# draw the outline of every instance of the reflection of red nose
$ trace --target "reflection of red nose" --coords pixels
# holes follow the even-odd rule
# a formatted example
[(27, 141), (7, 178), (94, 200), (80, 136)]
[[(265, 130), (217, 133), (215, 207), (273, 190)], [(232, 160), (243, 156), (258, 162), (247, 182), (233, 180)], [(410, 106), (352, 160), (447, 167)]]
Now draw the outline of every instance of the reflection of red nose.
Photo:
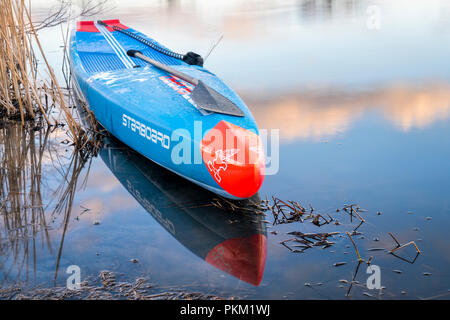
[(233, 196), (239, 198), (248, 198), (257, 193), (263, 182), (265, 168), (264, 153), (261, 142), (257, 134), (222, 120), (211, 130), (206, 134), (201, 143), (201, 149), (203, 160), (209, 172), (216, 182), (227, 192)]
[(247, 238), (239, 238), (226, 240), (215, 247), (209, 252), (205, 260), (209, 263), (217, 268), (234, 276), (239, 279), (254, 285), (257, 286), (261, 283), (264, 272), (266, 260), (266, 252), (267, 248), (265, 235), (258, 234)]

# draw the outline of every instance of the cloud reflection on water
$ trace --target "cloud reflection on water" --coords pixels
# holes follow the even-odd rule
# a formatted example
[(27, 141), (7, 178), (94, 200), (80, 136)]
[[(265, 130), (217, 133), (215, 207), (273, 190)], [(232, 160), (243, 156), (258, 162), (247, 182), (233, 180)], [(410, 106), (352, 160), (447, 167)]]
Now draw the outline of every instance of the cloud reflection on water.
[(398, 129), (407, 132), (414, 129), (423, 129), (438, 121), (447, 119), (450, 115), (450, 85), (444, 84), (434, 84), (420, 87), (404, 86), (394, 86), (380, 89), (369, 92), (356, 93), (336, 92), (332, 93), (323, 91), (319, 92), (296, 92), (264, 98), (256, 94), (243, 94), (244, 99), (250, 107), (260, 127), (267, 129), (280, 129), (280, 137), (285, 140), (307, 139), (320, 140), (344, 132), (360, 117), (371, 110), (379, 112)]

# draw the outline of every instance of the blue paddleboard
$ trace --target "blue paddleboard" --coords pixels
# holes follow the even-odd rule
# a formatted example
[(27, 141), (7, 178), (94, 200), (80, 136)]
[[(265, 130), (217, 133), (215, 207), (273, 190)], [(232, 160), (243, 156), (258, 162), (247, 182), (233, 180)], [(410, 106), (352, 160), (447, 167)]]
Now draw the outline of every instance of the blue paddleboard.
[[(79, 97), (83, 99), (100, 124), (118, 139), (147, 158), (167, 169), (217, 194), (232, 199), (243, 199), (251, 197), (258, 192), (264, 179), (264, 154), (257, 126), (251, 113), (239, 96), (215, 75), (201, 66), (190, 64), (154, 49), (149, 43), (165, 48), (148, 37), (122, 24), (117, 20), (104, 20), (104, 24), (91, 21), (79, 21), (71, 37), (70, 50), (70, 57), (74, 88)], [(241, 112), (240, 116), (205, 110), (194, 102), (191, 96), (195, 86), (138, 58), (127, 56), (128, 50), (138, 50), (145, 56), (199, 80), (239, 108)]]

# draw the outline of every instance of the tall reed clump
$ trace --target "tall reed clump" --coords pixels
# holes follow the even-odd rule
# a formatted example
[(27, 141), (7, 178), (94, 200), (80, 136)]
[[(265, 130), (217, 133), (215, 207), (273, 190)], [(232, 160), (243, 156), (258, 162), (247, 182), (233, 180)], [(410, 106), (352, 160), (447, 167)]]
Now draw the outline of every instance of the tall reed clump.
[[(45, 56), (36, 31), (32, 21), (30, 12), (24, 0), (0, 0), (0, 116), (5, 116), (9, 118), (20, 118), (22, 125), (28, 119), (34, 119), (38, 115), (44, 117), (48, 125), (55, 125), (57, 120), (49, 118), (49, 111), (54, 107), (58, 108), (64, 117), (72, 139), (76, 143), (80, 133), (80, 127), (67, 107), (64, 94)], [(37, 52), (44, 63), (43, 70), (38, 70), (37, 57)], [(41, 78), (38, 71), (47, 73), (49, 77)]]

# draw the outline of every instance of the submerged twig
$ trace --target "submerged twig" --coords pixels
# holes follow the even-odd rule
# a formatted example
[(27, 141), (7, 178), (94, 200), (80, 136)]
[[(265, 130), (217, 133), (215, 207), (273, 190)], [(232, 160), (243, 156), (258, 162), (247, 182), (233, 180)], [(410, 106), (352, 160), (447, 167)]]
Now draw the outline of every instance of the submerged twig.
[(407, 243), (402, 245), (395, 237), (392, 233), (389, 233), (389, 234), (393, 239), (396, 242), (397, 246), (388, 253), (392, 253), (396, 252), (396, 251), (406, 247), (412, 245), (415, 247), (417, 254), (420, 254), (421, 252), (417, 245), (414, 241), (411, 241)]
[(358, 261), (360, 262), (364, 261), (363, 260), (360, 255), (356, 245), (349, 232), (346, 232), (346, 233), (350, 239), (354, 247), (356, 253), (358, 257)]

